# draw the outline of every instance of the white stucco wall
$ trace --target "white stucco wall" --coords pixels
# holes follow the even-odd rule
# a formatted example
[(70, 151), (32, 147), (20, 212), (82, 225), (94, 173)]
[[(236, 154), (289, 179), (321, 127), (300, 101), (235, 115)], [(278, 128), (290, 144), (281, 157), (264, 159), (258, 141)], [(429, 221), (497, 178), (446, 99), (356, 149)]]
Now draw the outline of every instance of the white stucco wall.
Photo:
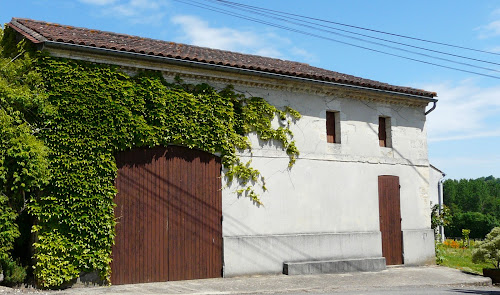
[[(430, 228), (430, 214), (429, 169), (424, 112), (425, 104), (415, 99), (370, 91), (271, 78), (174, 65), (158, 62), (79, 52), (51, 49), (52, 55), (115, 64), (123, 67), (124, 71), (133, 73), (137, 69), (161, 70), (168, 81), (178, 74), (187, 82), (203, 82), (222, 88), (230, 84), (246, 95), (260, 96), (279, 108), (290, 106), (301, 113), (302, 118), (291, 126), (300, 154), (295, 166), (288, 170), (288, 155), (277, 145), (259, 142), (255, 135), (250, 135), (253, 151), (241, 154), (242, 160), (252, 160), (252, 166), (260, 171), (266, 180), (267, 192), (259, 192), (264, 206), (256, 207), (249, 198), (236, 196), (237, 184), (223, 182), (222, 200), (224, 255), (224, 276), (260, 273), (281, 273), (284, 261), (378, 257), (382, 256), (378, 206), (378, 175), (394, 175), (399, 177), (401, 188), (400, 192), (404, 258), (406, 264), (420, 264), (429, 262), (434, 255), (433, 238), (429, 238)], [(326, 143), (326, 110), (340, 112), (341, 144)], [(378, 147), (378, 116), (391, 117), (392, 148)]]
[[(261, 199), (265, 206), (256, 207), (248, 198), (235, 198), (236, 184), (229, 184), (223, 192), (223, 234), (225, 242), (225, 272), (227, 276), (254, 273), (258, 264), (266, 272), (280, 272), (283, 261), (332, 258), (352, 258), (382, 256), (379, 226), (378, 197), (378, 175), (394, 175), (400, 178), (401, 210), (405, 263), (420, 264), (430, 262), (434, 254), (432, 233), (430, 226), (429, 174), (424, 109), (415, 107), (395, 106), (383, 103), (307, 93), (287, 92), (255, 89), (242, 87), (242, 91), (255, 96), (261, 96), (277, 107), (292, 106), (304, 116), (291, 127), (301, 154), (295, 165), (287, 170), (288, 156), (277, 146), (260, 142), (255, 135), (250, 136), (253, 146), (253, 152), (242, 154), (244, 160), (252, 160), (252, 166), (258, 169), (266, 179), (267, 192), (261, 192)], [(341, 120), (341, 144), (326, 143), (326, 110), (339, 111)], [(378, 138), (378, 116), (390, 117), (392, 128), (392, 148), (379, 147)], [(329, 252), (318, 249), (315, 245), (322, 242), (329, 245), (346, 244), (348, 248), (331, 246)], [(271, 254), (278, 259), (274, 265), (265, 257)], [(302, 237), (289, 244), (285, 242), (297, 236)], [(275, 247), (284, 243), (287, 247)], [(308, 239), (301, 238), (308, 233)], [(257, 245), (255, 236), (259, 237)], [(353, 239), (360, 243), (352, 243)], [(367, 243), (371, 251), (367, 251)]]

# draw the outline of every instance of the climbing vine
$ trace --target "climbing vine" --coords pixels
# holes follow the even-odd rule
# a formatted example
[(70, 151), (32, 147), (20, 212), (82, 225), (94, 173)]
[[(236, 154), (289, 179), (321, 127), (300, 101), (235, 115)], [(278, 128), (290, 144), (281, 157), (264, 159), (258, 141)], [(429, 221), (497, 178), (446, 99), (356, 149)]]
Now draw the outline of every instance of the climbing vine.
[[(293, 121), (300, 118), (300, 114), (287, 106), (283, 111), (257, 97), (248, 97), (236, 92), (229, 86), (219, 91), (206, 84), (192, 85), (184, 83), (179, 79), (172, 83), (167, 82), (159, 72), (141, 71), (132, 76), (124, 73), (119, 67), (51, 57), (43, 54), (36, 54), (35, 73), (43, 78), (43, 88), (47, 94), (46, 98), (50, 111), (36, 111), (36, 138), (44, 144), (48, 151), (44, 157), (48, 163), (47, 170), (51, 171), (50, 180), (42, 185), (40, 193), (29, 200), (28, 209), (37, 221), (33, 228), (38, 238), (34, 244), (36, 263), (34, 267), (37, 280), (42, 287), (59, 286), (78, 277), (83, 272), (98, 271), (103, 278), (109, 278), (112, 247), (115, 233), (114, 205), (113, 200), (116, 190), (113, 184), (117, 171), (114, 156), (119, 152), (136, 147), (178, 144), (221, 155), (223, 166), (228, 182), (237, 181), (240, 187), (236, 192), (261, 204), (253, 186), (260, 184), (265, 191), (265, 183), (259, 171), (251, 166), (251, 162), (243, 162), (238, 155), (238, 151), (252, 149), (246, 134), (254, 131), (262, 141), (271, 141), (282, 146), (288, 155), (290, 168), (299, 154), (289, 127)], [(274, 129), (272, 122), (276, 119), (280, 121), (280, 127)]]
[[(43, 114), (49, 112), (49, 107), (41, 85), (41, 76), (34, 70), (33, 61), (29, 54), (33, 50), (24, 42), (16, 43), (14, 34), (10, 32), (4, 34), (4, 30), (0, 26), (0, 169), (0, 273), (3, 272), (4, 276), (3, 284), (15, 284), (22, 283), (26, 275), (26, 268), (22, 263), (20, 258), (29, 260), (29, 257), (14, 257), (13, 250), (19, 251), (19, 241), (30, 238), (29, 228), (19, 226), (20, 221), (26, 214), (27, 203), (49, 178), (48, 163), (46, 158), (47, 150), (42, 141), (36, 138), (36, 118), (35, 113)], [(4, 50), (9, 43), (8, 50)]]

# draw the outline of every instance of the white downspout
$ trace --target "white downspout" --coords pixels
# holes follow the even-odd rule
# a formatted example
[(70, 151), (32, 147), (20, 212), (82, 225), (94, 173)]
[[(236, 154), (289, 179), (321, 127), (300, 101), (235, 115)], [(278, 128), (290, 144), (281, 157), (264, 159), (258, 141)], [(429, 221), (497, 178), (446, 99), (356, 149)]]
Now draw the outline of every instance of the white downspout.
[[(443, 183), (445, 179), (446, 173), (445, 175), (443, 172), (442, 177), (438, 182), (438, 199), (439, 215), (443, 214), (442, 213), (443, 201)], [(440, 225), (438, 230), (441, 240), (440, 242), (443, 242), (445, 239), (444, 226)]]

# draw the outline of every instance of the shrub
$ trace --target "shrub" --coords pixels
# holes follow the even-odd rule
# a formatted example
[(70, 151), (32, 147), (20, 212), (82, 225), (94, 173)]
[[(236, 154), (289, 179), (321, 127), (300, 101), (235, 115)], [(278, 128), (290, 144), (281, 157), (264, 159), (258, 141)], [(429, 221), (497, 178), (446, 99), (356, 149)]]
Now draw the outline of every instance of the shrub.
[(476, 248), (472, 254), (472, 260), (474, 263), (487, 262), (491, 262), (495, 268), (500, 268), (500, 227), (496, 227), (491, 230), (491, 232), (487, 234), (485, 240), (476, 244)]
[(0, 262), (1, 267), (2, 271), (3, 269), (4, 279), (2, 283), (3, 284), (10, 286), (18, 285), (22, 283), (23, 283), (26, 278), (26, 268), (22, 266), (17, 262), (9, 258), (5, 259)]
[(469, 240), (470, 249), (471, 248), (475, 248), (476, 244), (477, 241), (475, 240)]

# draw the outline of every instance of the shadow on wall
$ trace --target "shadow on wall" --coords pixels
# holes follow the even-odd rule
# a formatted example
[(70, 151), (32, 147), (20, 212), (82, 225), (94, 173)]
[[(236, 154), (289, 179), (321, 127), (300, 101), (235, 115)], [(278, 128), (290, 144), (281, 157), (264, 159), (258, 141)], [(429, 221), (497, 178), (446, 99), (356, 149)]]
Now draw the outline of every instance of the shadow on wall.
[[(416, 167), (415, 163), (411, 160), (407, 158), (393, 146), (392, 148), (391, 146), (392, 151), (396, 153), (400, 158), (405, 160), (410, 164), (409, 167), (411, 167), (417, 174), (425, 183), (427, 186), (429, 183), (428, 177), (427, 177), (420, 172)], [(376, 129), (372, 126), (374, 125), (367, 122), (366, 124), (371, 131), (378, 137), (378, 129)]]

